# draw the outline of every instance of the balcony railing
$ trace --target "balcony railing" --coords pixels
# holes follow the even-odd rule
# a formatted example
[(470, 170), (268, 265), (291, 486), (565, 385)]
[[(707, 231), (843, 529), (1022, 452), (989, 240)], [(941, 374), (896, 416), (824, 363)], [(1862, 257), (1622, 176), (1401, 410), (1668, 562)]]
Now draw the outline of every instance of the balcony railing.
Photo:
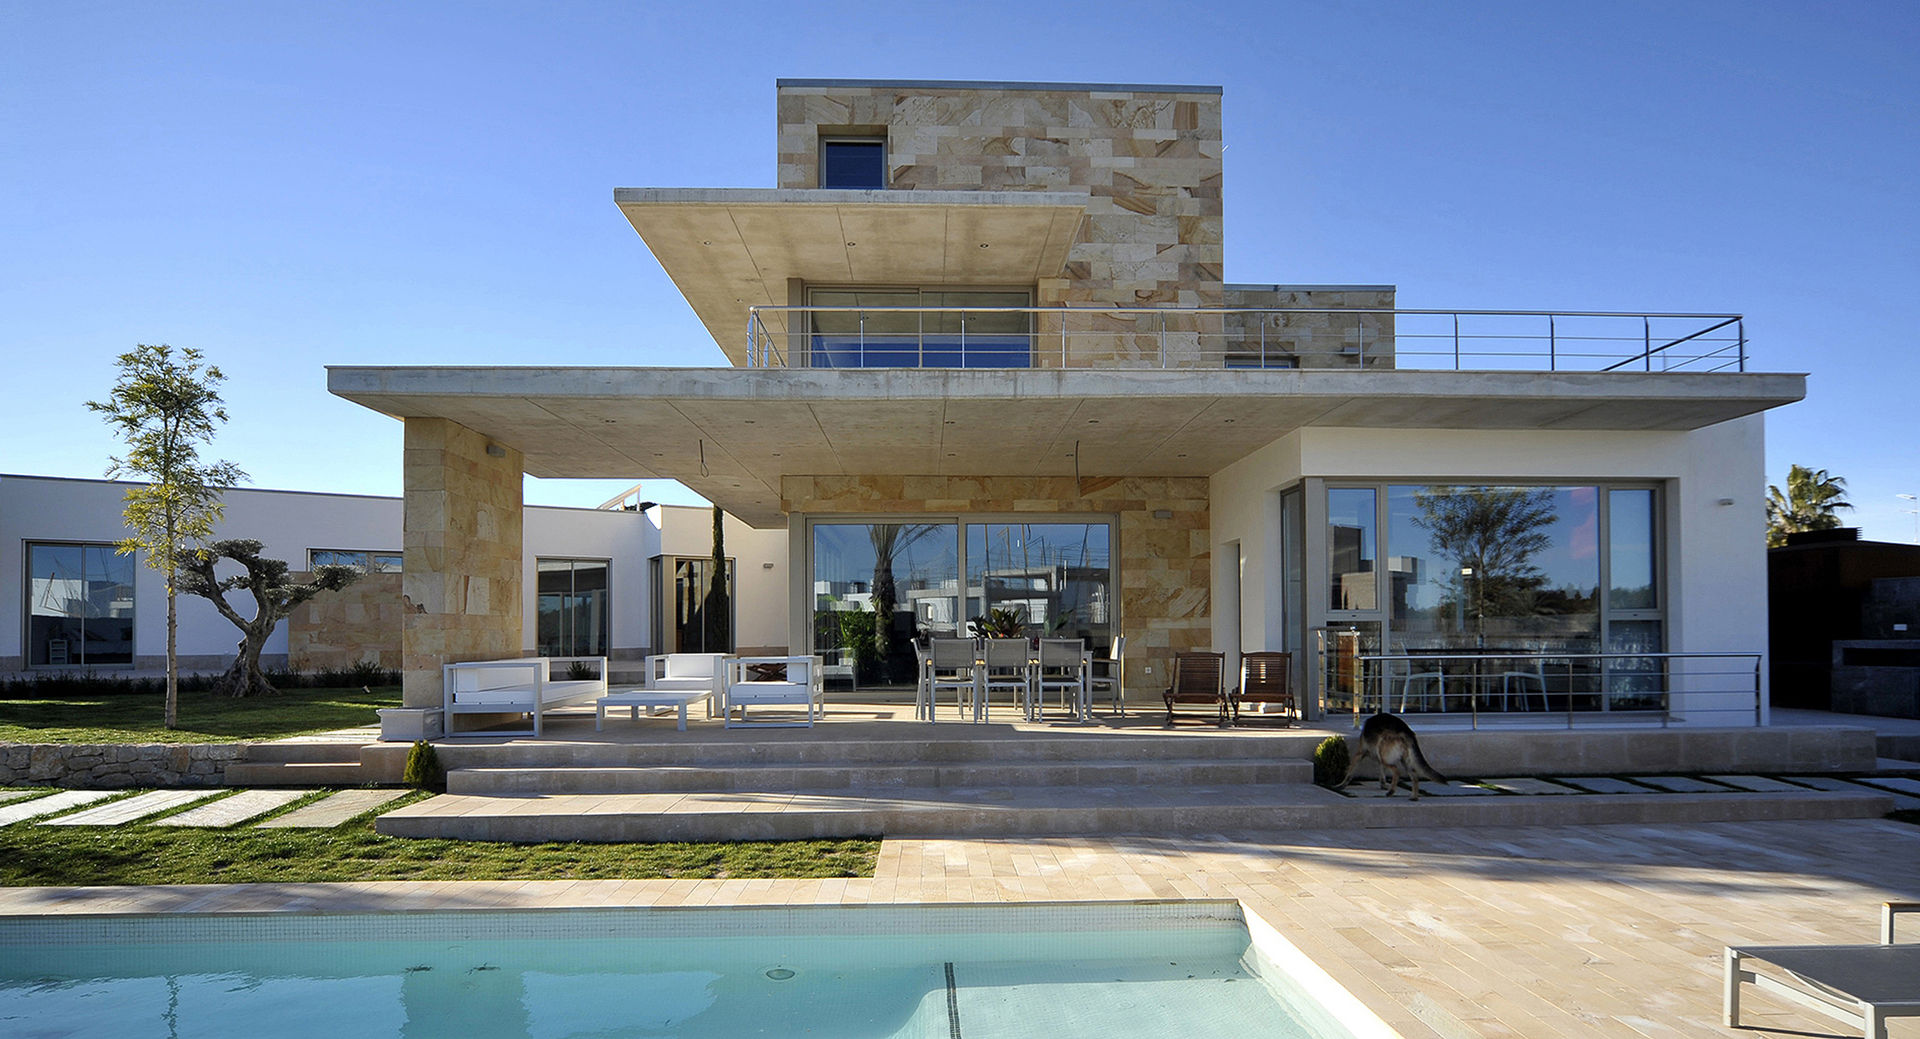
[(1761, 717), (1760, 653), (1570, 652), (1506, 652), (1381, 653), (1360, 651), (1358, 633), (1315, 628), (1316, 677), (1326, 712), (1352, 713), (1356, 721), (1379, 710), (1478, 727), (1487, 719), (1542, 722), (1573, 728), (1577, 720), (1590, 724), (1656, 723), (1664, 727), (1674, 717), (1705, 719), (1721, 724), (1759, 724)]
[(1075, 369), (1322, 368), (1582, 372), (1699, 372), (1746, 371), (1747, 346), (1742, 315), (1704, 314), (1517, 311), (1460, 311), (1342, 308), (1074, 307), (846, 308), (761, 306), (749, 309), (749, 366), (769, 368), (1071, 368)]

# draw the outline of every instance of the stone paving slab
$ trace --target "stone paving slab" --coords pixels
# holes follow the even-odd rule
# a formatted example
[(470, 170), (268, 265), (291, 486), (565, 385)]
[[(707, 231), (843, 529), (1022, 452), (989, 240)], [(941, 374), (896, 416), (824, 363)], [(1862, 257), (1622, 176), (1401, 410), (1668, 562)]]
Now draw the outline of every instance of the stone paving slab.
[(1920, 780), (1896, 777), (1868, 777), (1861, 780), (1862, 782), (1886, 789), (1914, 796), (1920, 796)]
[(1676, 776), (1636, 776), (1630, 778), (1639, 783), (1648, 785), (1671, 792), (1690, 793), (1725, 792), (1728, 788), (1690, 777)]
[(1592, 793), (1609, 794), (1645, 794), (1658, 792), (1639, 784), (1616, 778), (1607, 777), (1571, 776), (1562, 777), (1559, 781)]
[(118, 791), (67, 790), (29, 801), (18, 801), (0, 807), (0, 827), (28, 819), (89, 804), (117, 795)]
[(9, 802), (36, 795), (42, 792), (35, 790), (5, 790), (0, 792), (0, 805)]
[(318, 802), (259, 824), (259, 828), (330, 828), (341, 824), (354, 817), (403, 797), (410, 792), (406, 790), (355, 789), (340, 791)]
[(1481, 781), (1486, 785), (1507, 793), (1533, 795), (1572, 794), (1580, 792), (1562, 785), (1541, 779), (1528, 777), (1489, 779)]
[(1793, 784), (1767, 777), (1750, 775), (1708, 775), (1706, 779), (1741, 789), (1761, 792), (1792, 791), (1800, 789)]
[(1482, 786), (1458, 782), (1438, 783), (1423, 782), (1421, 789), (1423, 796), (1458, 797), (1485, 796), (1497, 796), (1497, 792)]
[(158, 821), (155, 825), (166, 826), (213, 828), (231, 826), (263, 815), (308, 795), (314, 791), (295, 789), (248, 789), (219, 800)]
[(182, 789), (164, 789), (150, 791), (133, 797), (103, 805), (50, 821), (43, 825), (72, 826), (106, 826), (123, 824), (170, 809), (206, 799), (222, 792), (218, 790)]
[(1792, 781), (1794, 784), (1822, 791), (1857, 792), (1869, 788), (1857, 783), (1847, 780), (1824, 776), (1795, 776)]

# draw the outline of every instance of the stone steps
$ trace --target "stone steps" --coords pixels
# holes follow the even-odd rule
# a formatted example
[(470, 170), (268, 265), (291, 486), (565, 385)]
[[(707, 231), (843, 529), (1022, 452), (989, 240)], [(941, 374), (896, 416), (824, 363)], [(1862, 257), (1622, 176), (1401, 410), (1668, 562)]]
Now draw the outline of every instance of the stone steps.
[(1585, 825), (1878, 817), (1892, 808), (1892, 797), (1867, 793), (1833, 792), (1461, 797), (1424, 799), (1348, 797), (1305, 784), (1171, 787), (919, 788), (730, 793), (443, 795), (382, 815), (376, 831), (393, 836), (501, 841), (723, 841), (893, 836), (1018, 836), (1227, 833), (1363, 827)]
[(953, 764), (815, 764), (773, 763), (726, 767), (703, 766), (460, 768), (447, 773), (449, 794), (733, 792), (1010, 786), (1023, 789), (1087, 786), (1199, 786), (1310, 783), (1312, 776), (1311, 761), (1252, 759), (1082, 760), (1071, 762), (994, 761)]
[(223, 783), (230, 787), (322, 787), (355, 786), (378, 781), (374, 773), (358, 761), (348, 762), (320, 761), (263, 762), (241, 761), (229, 765), (225, 771)]

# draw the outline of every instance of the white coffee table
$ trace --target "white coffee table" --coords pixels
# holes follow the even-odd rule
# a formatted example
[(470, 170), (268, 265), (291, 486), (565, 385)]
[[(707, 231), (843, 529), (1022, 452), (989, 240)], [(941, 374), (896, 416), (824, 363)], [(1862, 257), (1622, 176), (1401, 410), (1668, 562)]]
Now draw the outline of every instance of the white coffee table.
[(706, 700), (711, 694), (710, 690), (663, 689), (659, 690), (634, 690), (611, 693), (598, 699), (596, 703), (596, 731), (602, 731), (608, 708), (628, 707), (632, 720), (638, 720), (640, 708), (647, 708), (650, 714), (657, 708), (677, 708), (677, 729), (686, 731), (689, 705)]

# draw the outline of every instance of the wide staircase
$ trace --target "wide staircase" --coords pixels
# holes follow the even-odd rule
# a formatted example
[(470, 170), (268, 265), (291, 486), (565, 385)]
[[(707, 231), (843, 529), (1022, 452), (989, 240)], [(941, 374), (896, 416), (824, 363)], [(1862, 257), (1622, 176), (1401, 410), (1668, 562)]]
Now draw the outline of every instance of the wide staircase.
[[(1117, 733), (1026, 731), (990, 739), (946, 733), (878, 738), (702, 738), (633, 744), (511, 742), (440, 747), (448, 772), (448, 793), (384, 814), (375, 827), (388, 835), (508, 841), (702, 841), (894, 836), (1056, 836), (1090, 834), (1244, 833), (1379, 826), (1574, 825), (1879, 816), (1892, 805), (1880, 792), (1649, 792), (1616, 796), (1492, 796), (1490, 790), (1454, 791), (1491, 796), (1380, 797), (1371, 783), (1356, 784), (1353, 798), (1312, 785), (1311, 753), (1325, 732), (1251, 730)], [(403, 755), (405, 747), (366, 748), (370, 757)], [(375, 767), (382, 773), (398, 768), (395, 758)]]

